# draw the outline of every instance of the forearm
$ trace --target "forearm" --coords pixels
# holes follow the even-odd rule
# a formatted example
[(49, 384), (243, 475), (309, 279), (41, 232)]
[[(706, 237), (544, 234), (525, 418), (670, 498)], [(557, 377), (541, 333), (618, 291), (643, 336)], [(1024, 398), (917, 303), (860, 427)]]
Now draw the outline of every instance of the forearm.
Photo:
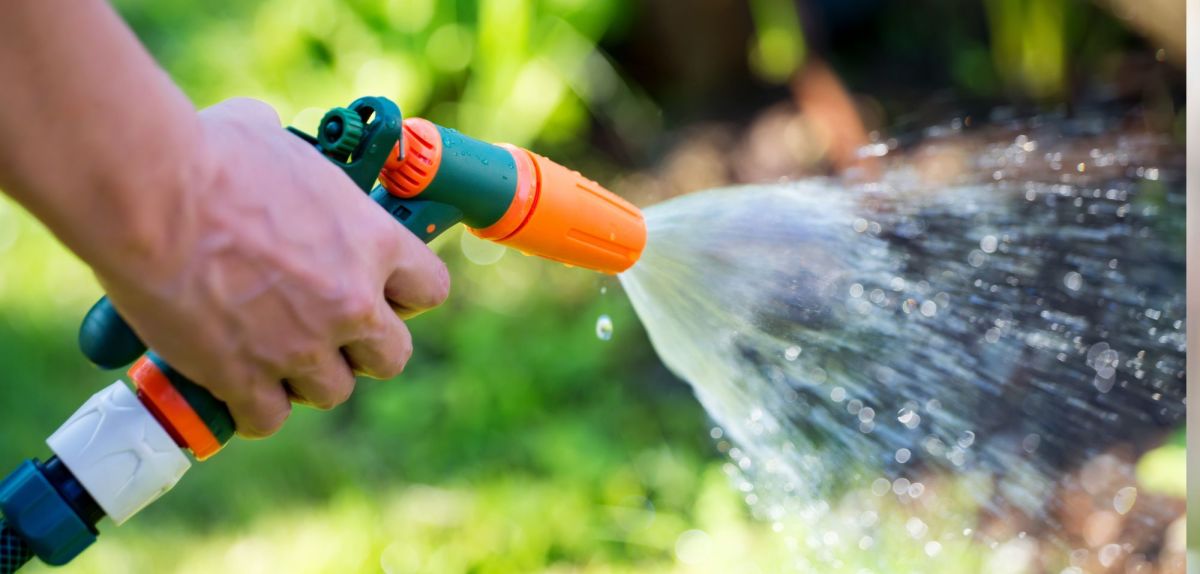
[(160, 216), (184, 207), (178, 190), (198, 175), (199, 163), (189, 156), (189, 143), (199, 130), (192, 105), (153, 60), (113, 9), (104, 0), (18, 0), (7, 3), (0, 24), (0, 165), (0, 187), (43, 221), (62, 241), (88, 263), (101, 268), (118, 266), (123, 258), (146, 256), (173, 223)]

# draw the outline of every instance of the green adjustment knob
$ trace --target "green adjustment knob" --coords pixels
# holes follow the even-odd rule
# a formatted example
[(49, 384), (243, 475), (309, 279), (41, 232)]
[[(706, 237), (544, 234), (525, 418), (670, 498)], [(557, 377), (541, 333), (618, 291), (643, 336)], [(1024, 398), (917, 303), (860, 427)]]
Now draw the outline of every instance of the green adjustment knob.
[(336, 161), (345, 161), (358, 146), (362, 139), (364, 128), (363, 120), (358, 113), (346, 108), (339, 107), (329, 110), (322, 119), (318, 133), (318, 142), (323, 153)]

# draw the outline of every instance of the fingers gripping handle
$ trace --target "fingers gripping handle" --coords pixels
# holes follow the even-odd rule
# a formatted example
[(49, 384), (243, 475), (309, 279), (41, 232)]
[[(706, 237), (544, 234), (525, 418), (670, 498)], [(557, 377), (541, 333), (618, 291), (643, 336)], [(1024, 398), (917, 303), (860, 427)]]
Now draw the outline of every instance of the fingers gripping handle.
[[(193, 383), (151, 352), (106, 297), (102, 297), (86, 314), (80, 326), (79, 344), (84, 355), (96, 365), (106, 369), (119, 368), (146, 354), (130, 371), (148, 406), (171, 427), (177, 441), (189, 447), (202, 460), (219, 450), (233, 434), (233, 423), (226, 407), (204, 389)], [(308, 142), (337, 165), (365, 192), (370, 193), (375, 180), (400, 137), (402, 117), (397, 106), (385, 98), (364, 96), (346, 108), (335, 108), (325, 115), (315, 137), (289, 126), (289, 131)], [(384, 207), (403, 222), (411, 212), (396, 206)], [(385, 193), (376, 200), (392, 200)], [(432, 235), (418, 234), (428, 241)]]

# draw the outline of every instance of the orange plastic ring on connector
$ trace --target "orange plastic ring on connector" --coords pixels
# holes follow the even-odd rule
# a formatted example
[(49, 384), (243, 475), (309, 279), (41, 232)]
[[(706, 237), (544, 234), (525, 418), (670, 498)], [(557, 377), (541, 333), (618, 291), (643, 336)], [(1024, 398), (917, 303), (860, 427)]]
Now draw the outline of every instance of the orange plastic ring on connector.
[[(403, 198), (415, 197), (427, 188), (436, 176), (439, 169), (442, 155), (442, 144), (441, 135), (436, 125), (429, 121), (421, 118), (408, 118), (403, 123), (403, 140), (395, 145), (380, 174), (380, 181), (392, 195)], [(401, 159), (401, 146), (403, 146), (403, 159)]]
[(508, 208), (498, 221), (483, 229), (470, 229), (477, 236), (488, 240), (497, 241), (505, 239), (520, 229), (532, 212), (537, 199), (539, 178), (535, 164), (527, 151), (511, 144), (496, 144), (508, 151), (513, 156), (517, 173), (517, 184), (513, 199)]
[(217, 453), (221, 449), (221, 445), (215, 436), (186, 400), (174, 387), (166, 376), (149, 357), (143, 356), (129, 369), (128, 374), (134, 381), (138, 389), (138, 394), (149, 409), (156, 414), (172, 436), (182, 442), (182, 446), (189, 448), (197, 459), (202, 461)]

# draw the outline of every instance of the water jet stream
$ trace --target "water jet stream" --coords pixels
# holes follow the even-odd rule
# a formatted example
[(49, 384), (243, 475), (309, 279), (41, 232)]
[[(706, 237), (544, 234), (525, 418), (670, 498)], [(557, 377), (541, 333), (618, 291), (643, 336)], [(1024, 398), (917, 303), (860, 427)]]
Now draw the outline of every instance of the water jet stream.
[[(1123, 447), (1139, 453), (1184, 422), (1185, 330), (1182, 152), (1161, 136), (1111, 133), (1108, 125), (1066, 123), (1019, 127), (974, 148), (950, 135), (925, 143), (962, 163), (951, 183), (930, 184), (919, 159), (894, 161), (881, 182), (855, 185), (824, 179), (714, 190), (677, 198), (646, 210), (649, 240), (641, 261), (620, 278), (659, 355), (672, 371), (691, 385), (717, 425), (718, 448), (728, 453), (727, 471), (756, 516), (770, 522), (796, 546), (800, 570), (856, 572), (861, 567), (900, 571), (866, 549), (882, 545), (915, 546), (917, 562), (957, 552), (986, 572), (996, 560), (1012, 562), (1013, 548), (1028, 550), (1019, 560), (1062, 563), (1079, 542), (1071, 514), (1079, 491), (1096, 512), (1112, 512), (1112, 489), (1134, 486), (1131, 476), (1106, 477), (1099, 485), (1080, 480), (1081, 473)], [(964, 562), (927, 563), (922, 571), (956, 571)]]

